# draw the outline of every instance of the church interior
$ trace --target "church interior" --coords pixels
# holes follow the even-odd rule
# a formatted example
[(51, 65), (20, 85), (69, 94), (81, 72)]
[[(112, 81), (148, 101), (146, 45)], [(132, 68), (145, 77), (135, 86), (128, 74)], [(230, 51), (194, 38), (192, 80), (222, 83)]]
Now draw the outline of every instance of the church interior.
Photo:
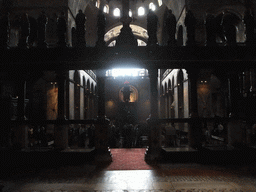
[(30, 164), (41, 158), (51, 164), (47, 158), (51, 156), (63, 162), (78, 157), (103, 164), (114, 162), (114, 150), (134, 150), (145, 149), (142, 160), (153, 166), (162, 162), (169, 163), (166, 167), (174, 166), (170, 162), (217, 163), (246, 163), (251, 165), (255, 162), (256, 136), (256, 79), (255, 60), (256, 46), (255, 27), (256, 1), (250, 0), (201, 1), (196, 0), (24, 0), (0, 0), (0, 31), (0, 87), (1, 119), (0, 138), (1, 156), (5, 159), (1, 166), (1, 172), (6, 166), (9, 172), (13, 165)]

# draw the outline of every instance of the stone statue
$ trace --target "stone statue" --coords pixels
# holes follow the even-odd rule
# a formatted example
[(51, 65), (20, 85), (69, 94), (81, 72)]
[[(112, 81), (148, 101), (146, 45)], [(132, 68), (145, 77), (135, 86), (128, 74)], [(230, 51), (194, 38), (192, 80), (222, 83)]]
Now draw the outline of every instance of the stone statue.
[(216, 33), (217, 27), (214, 15), (210, 14), (207, 14), (205, 22), (206, 34), (206, 46), (215, 46), (217, 45), (216, 40)]
[(225, 12), (223, 15), (222, 23), (221, 24), (223, 28), (223, 32), (225, 37), (226, 42), (224, 43), (228, 46), (234, 46), (238, 45), (236, 43), (236, 27), (235, 25), (236, 19), (234, 15), (228, 12)]
[(191, 10), (188, 10), (185, 18), (185, 25), (187, 29), (187, 40), (186, 45), (189, 46), (194, 46), (195, 44), (195, 33), (196, 19), (193, 14)]
[(106, 25), (106, 18), (102, 10), (99, 10), (97, 18), (98, 18), (97, 23), (97, 33), (98, 39), (96, 43), (96, 46), (100, 46), (100, 45), (104, 46), (105, 44), (104, 38)]
[(246, 45), (249, 46), (253, 45), (254, 39), (254, 32), (255, 24), (254, 17), (252, 15), (249, 10), (246, 10), (244, 14), (244, 18), (243, 20), (246, 27), (246, 32), (245, 30), (246, 38)]
[(79, 10), (79, 12), (76, 16), (75, 20), (76, 24), (76, 28), (77, 44), (79, 46), (86, 46), (85, 35), (85, 27), (86, 17), (84, 13), (83, 14), (82, 10)]
[(168, 15), (166, 20), (165, 23), (168, 33), (169, 38), (168, 39), (168, 46), (175, 46), (176, 44), (175, 33), (176, 35), (176, 25), (177, 23), (176, 18), (172, 12), (172, 10), (168, 10)]
[(63, 11), (62, 13), (61, 11), (61, 15), (58, 17), (57, 22), (57, 29), (59, 41), (58, 40), (58, 45), (61, 47), (66, 47), (66, 37), (65, 37), (67, 29), (66, 22), (65, 18), (63, 17), (65, 16)]
[(48, 22), (48, 19), (44, 11), (43, 10), (40, 16), (39, 16), (37, 20), (38, 26), (38, 47), (41, 47), (46, 48), (46, 46), (47, 46), (45, 37), (46, 33), (46, 26)]
[(27, 48), (27, 41), (30, 31), (30, 25), (28, 17), (28, 15), (29, 14), (25, 13), (21, 15), (19, 19), (19, 38), (18, 47), (21, 48)]
[(148, 36), (149, 36), (147, 45), (149, 46), (153, 46), (157, 44), (157, 35), (158, 23), (159, 25), (158, 21), (158, 18), (155, 13), (151, 10), (150, 9), (147, 15), (147, 26)]
[(9, 17), (9, 13), (5, 14), (1, 17), (0, 22), (0, 27), (1, 25), (0, 32), (0, 48), (6, 48), (8, 47), (9, 35), (10, 26)]
[(37, 20), (34, 18), (29, 16), (28, 19), (29, 19), (30, 29), (28, 40), (28, 44), (29, 48), (33, 47), (33, 44), (36, 42), (37, 38), (37, 29), (38, 31), (37, 26), (38, 28), (37, 24)]

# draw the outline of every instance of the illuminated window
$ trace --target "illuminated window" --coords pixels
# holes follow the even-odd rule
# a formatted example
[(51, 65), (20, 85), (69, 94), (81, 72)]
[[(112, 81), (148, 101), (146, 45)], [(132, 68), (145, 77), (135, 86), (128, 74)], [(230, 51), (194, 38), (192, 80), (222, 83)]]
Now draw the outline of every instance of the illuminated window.
[(162, 4), (162, 0), (158, 0), (158, 2), (159, 8)]
[(109, 6), (107, 5), (105, 5), (103, 9), (103, 12), (108, 13), (109, 13)]
[(129, 17), (132, 17), (132, 12), (130, 8), (129, 13)]
[(151, 9), (153, 11), (157, 10), (156, 9), (156, 8), (155, 4), (151, 2), (149, 5), (149, 9)]
[(111, 76), (115, 77), (122, 76), (146, 76), (147, 72), (147, 70), (145, 69), (134, 68), (126, 69), (116, 69), (118, 68), (115, 69), (109, 70), (106, 72), (106, 76)]
[(144, 7), (139, 7), (138, 11), (138, 15), (141, 16), (143, 16), (145, 14), (145, 10)]
[(95, 5), (98, 9), (100, 6), (100, 2), (101, 1), (97, 0), (95, 4)]
[(113, 12), (113, 15), (117, 17), (121, 16), (120, 15), (120, 9), (119, 8), (115, 8)]

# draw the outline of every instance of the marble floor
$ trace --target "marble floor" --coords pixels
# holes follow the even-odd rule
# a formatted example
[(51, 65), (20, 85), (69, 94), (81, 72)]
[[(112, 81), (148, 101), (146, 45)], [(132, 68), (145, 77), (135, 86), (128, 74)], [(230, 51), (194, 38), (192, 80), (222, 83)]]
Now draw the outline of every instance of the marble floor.
[(0, 185), (5, 186), (1, 191), (16, 192), (23, 192), (28, 191), (32, 192), (41, 191), (57, 192), (68, 191), (74, 191), (78, 192), (85, 191), (121, 191), (125, 192), (132, 191), (138, 191), (142, 192), (147, 191), (171, 191), (180, 192), (199, 191), (203, 192), (246, 191), (256, 192), (256, 181), (255, 166), (223, 166), (213, 165), (191, 164), (161, 164), (155, 165), (153, 170), (132, 170), (106, 171), (106, 167), (92, 163), (75, 166), (68, 166), (41, 170), (36, 173), (27, 174), (12, 176), (14, 177), (0, 180)]

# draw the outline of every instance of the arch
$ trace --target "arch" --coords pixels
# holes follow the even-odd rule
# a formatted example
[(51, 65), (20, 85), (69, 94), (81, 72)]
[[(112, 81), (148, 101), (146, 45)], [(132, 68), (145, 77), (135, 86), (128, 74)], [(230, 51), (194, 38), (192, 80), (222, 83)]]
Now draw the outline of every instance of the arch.
[(103, 12), (108, 14), (109, 12), (109, 6), (107, 5), (106, 4), (103, 8)]
[(156, 9), (156, 7), (154, 3), (152, 2), (150, 3), (149, 4), (149, 9), (151, 9), (153, 11), (157, 10)]
[[(108, 45), (113, 41), (116, 40), (120, 33), (120, 31), (123, 26), (124, 25), (118, 25), (108, 30), (104, 37), (104, 42), (105, 40), (107, 46)], [(144, 28), (138, 25), (131, 24), (130, 26), (134, 35), (136, 39), (139, 39), (145, 42), (147, 42), (148, 37), (147, 30)]]
[(162, 0), (158, 0), (158, 6), (160, 7), (163, 3), (163, 1)]
[(145, 14), (145, 8), (141, 6), (141, 7), (138, 8), (138, 16), (144, 16)]
[[(219, 11), (215, 19), (217, 28), (216, 30), (217, 36), (217, 42), (220, 43), (224, 43), (228, 45), (232, 45), (236, 43), (239, 32), (240, 31), (242, 31), (243, 21), (242, 22), (243, 18), (242, 15), (235, 11), (231, 9), (226, 10), (228, 9), (223, 10), (223, 8), (220, 13)], [(238, 29), (239, 27), (239, 31)]]
[(92, 81), (90, 91), (93, 95), (94, 91), (94, 85)]
[(181, 24), (178, 29), (177, 40), (177, 45), (179, 46), (183, 46), (184, 43), (183, 38), (183, 27)]
[(120, 9), (119, 8), (115, 8), (113, 11), (113, 15), (116, 17), (120, 17), (121, 13)]
[(95, 5), (97, 8), (100, 8), (100, 0), (96, 0)]

